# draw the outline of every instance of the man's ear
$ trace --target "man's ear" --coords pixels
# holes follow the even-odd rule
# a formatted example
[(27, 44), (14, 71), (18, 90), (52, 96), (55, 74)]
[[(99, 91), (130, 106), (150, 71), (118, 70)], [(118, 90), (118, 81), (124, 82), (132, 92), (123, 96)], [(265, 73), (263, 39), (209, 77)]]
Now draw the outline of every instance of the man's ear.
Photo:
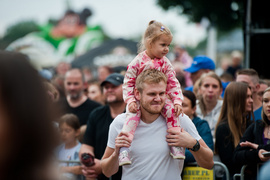
[(137, 100), (140, 100), (140, 93), (136, 87), (134, 90), (134, 95)]
[(256, 92), (258, 92), (260, 88), (260, 84), (259, 83), (255, 86)]

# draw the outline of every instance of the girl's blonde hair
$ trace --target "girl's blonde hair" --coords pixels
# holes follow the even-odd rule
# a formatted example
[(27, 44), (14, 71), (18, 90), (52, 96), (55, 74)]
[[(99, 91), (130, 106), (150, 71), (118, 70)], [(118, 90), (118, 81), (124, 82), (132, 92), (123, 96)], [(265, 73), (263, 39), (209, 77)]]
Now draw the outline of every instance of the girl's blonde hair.
[(199, 95), (198, 89), (199, 90), (203, 84), (205, 78), (210, 77), (218, 81), (219, 87), (222, 91), (223, 86), (222, 88), (222, 83), (219, 77), (215, 72), (211, 71), (207, 73), (205, 73), (199, 78), (198, 83), (199, 84), (196, 84), (197, 82), (195, 83), (196, 85), (196, 88), (199, 88), (195, 90), (198, 92), (195, 92), (199, 101), (199, 106), (201, 110), (203, 115), (206, 116), (207, 114), (206, 109), (206, 105), (203, 99), (203, 97), (200, 93)]
[(166, 35), (172, 38), (173, 38), (173, 36), (170, 30), (164, 25), (160, 22), (153, 20), (149, 22), (147, 29), (146, 29), (141, 41), (139, 44), (138, 51), (139, 53), (143, 51), (149, 47), (149, 45), (159, 39), (161, 35)]
[[(262, 122), (263, 121), (265, 125), (270, 125), (269, 121), (263, 109), (261, 114), (262, 118)], [(270, 87), (269, 87), (266, 89), (265, 90), (263, 94), (264, 96), (265, 93), (270, 91)], [(264, 100), (263, 103), (264, 105)]]

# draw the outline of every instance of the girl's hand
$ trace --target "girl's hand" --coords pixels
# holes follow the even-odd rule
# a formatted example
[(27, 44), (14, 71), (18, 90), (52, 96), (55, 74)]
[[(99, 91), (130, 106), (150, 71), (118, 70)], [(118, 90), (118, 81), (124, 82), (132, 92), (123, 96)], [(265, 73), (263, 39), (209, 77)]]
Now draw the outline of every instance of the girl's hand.
[(137, 111), (137, 106), (136, 102), (131, 102), (128, 107), (129, 111), (133, 113), (136, 113)]
[(115, 150), (118, 154), (120, 149), (122, 147), (130, 147), (131, 143), (131, 141), (129, 137), (129, 134), (126, 132), (122, 132), (124, 131), (120, 132), (118, 136), (116, 137), (115, 142)]
[(244, 141), (246, 142), (241, 142), (240, 145), (242, 147), (249, 147), (253, 149), (257, 149), (258, 148), (258, 144), (252, 143), (248, 141)]
[(177, 116), (177, 117), (181, 114), (183, 114), (182, 106), (178, 104), (175, 104), (174, 107), (175, 112), (175, 116)]

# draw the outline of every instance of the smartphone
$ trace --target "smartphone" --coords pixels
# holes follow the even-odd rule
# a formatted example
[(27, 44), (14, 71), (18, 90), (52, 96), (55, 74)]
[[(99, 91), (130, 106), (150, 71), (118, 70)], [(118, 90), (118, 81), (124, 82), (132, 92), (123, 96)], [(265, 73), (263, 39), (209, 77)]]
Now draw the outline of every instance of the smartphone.
[(266, 157), (270, 157), (270, 152), (266, 152), (262, 153), (263, 156)]

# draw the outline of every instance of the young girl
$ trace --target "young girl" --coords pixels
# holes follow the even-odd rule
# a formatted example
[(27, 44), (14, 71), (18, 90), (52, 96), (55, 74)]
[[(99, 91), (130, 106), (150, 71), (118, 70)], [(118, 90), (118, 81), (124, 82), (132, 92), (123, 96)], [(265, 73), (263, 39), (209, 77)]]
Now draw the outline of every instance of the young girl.
[[(136, 78), (141, 72), (147, 69), (156, 69), (164, 73), (168, 78), (166, 93), (168, 94), (168, 98), (166, 100), (165, 105), (161, 113), (166, 119), (168, 128), (172, 128), (176, 129), (180, 131), (179, 115), (182, 113), (182, 102), (183, 96), (181, 90), (179, 81), (175, 78), (175, 72), (169, 60), (165, 56), (169, 51), (169, 47), (171, 43), (173, 37), (169, 29), (159, 22), (155, 21), (150, 21), (148, 26), (145, 32), (142, 40), (140, 49), (141, 53), (138, 54), (132, 62), (128, 65), (127, 70), (124, 81), (123, 90), (123, 95), (124, 99), (127, 104), (126, 112), (127, 116), (122, 131), (129, 132), (129, 139), (133, 141), (134, 134), (137, 126), (140, 120), (140, 113), (139, 102), (135, 99), (134, 94), (134, 90), (135, 86)], [(129, 148), (122, 147), (120, 150), (119, 161), (119, 165), (131, 164), (129, 152)], [(185, 148), (173, 147), (171, 149), (171, 154), (174, 158), (178, 158), (183, 159), (186, 157), (184, 156)]]
[[(60, 119), (59, 124), (61, 139), (63, 143), (58, 147), (57, 152), (57, 158), (61, 161), (79, 161), (79, 152), (81, 145), (81, 144), (77, 139), (77, 138), (80, 134), (80, 127), (79, 120), (77, 116), (73, 114), (64, 114)], [(80, 163), (62, 163), (58, 166), (60, 166), (60, 171), (62, 174), (63, 178), (75, 180), (76, 179), (81, 179), (82, 173), (82, 169), (80, 165)]]

